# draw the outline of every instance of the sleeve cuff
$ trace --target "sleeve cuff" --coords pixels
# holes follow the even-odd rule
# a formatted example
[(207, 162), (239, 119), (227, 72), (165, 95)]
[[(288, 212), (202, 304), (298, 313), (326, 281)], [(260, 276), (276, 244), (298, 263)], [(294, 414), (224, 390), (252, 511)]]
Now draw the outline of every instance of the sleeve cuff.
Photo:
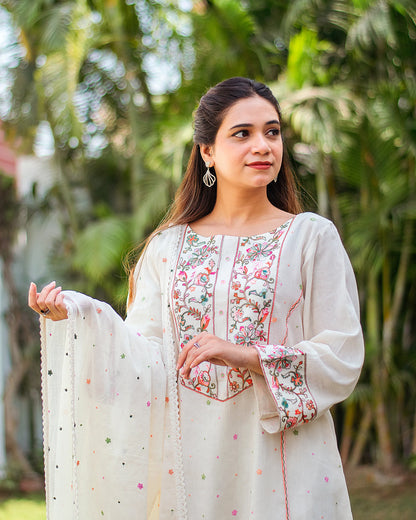
[(306, 378), (306, 355), (301, 350), (287, 347), (271, 345), (254, 345), (258, 353), (264, 377), (253, 373), (253, 379), (262, 427), (269, 433), (274, 433), (295, 427), (313, 420), (317, 414), (317, 405), (309, 389)]

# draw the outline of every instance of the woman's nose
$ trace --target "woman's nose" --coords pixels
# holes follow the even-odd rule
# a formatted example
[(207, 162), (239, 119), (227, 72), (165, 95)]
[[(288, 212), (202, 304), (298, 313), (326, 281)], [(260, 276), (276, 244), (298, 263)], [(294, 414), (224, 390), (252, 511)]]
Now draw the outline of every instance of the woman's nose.
[(269, 153), (271, 149), (268, 142), (267, 141), (266, 137), (262, 134), (257, 134), (253, 137), (253, 141), (252, 148), (254, 153), (259, 153), (263, 154), (265, 153)]

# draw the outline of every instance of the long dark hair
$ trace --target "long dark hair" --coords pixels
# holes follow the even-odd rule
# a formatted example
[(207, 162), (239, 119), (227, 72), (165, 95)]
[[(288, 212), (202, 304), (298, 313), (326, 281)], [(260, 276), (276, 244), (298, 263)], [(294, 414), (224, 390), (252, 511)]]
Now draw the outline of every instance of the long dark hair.
[[(194, 113), (194, 133), (192, 149), (184, 177), (178, 189), (173, 203), (162, 222), (148, 240), (152, 238), (155, 234), (171, 225), (189, 224), (207, 215), (213, 210), (216, 200), (217, 189), (215, 184), (210, 188), (205, 185), (202, 180), (206, 167), (200, 152), (200, 145), (213, 145), (218, 131), (229, 108), (241, 99), (259, 96), (270, 102), (275, 109), (281, 122), (281, 110), (277, 100), (269, 88), (262, 83), (243, 77), (233, 77), (222, 82), (209, 89), (202, 97), (197, 108)], [(301, 205), (298, 198), (295, 179), (289, 164), (287, 149), (283, 140), (283, 152), (282, 163), (276, 182), (269, 183), (267, 187), (267, 195), (270, 202), (279, 209), (296, 214), (302, 211)], [(130, 294), (133, 294), (132, 275), (130, 281)]]
[[(239, 100), (257, 95), (269, 101), (275, 109), (281, 122), (281, 110), (277, 100), (269, 88), (262, 83), (243, 77), (235, 77), (226, 80), (209, 89), (201, 99), (198, 107), (194, 113), (194, 143), (183, 180), (177, 191), (175, 199), (161, 227), (172, 224), (184, 224), (193, 222), (208, 214), (213, 210), (216, 200), (216, 184), (211, 188), (207, 187), (202, 180), (206, 167), (199, 149), (200, 145), (213, 145), (219, 128), (229, 108)], [(283, 153), (282, 164), (276, 182), (271, 182), (267, 187), (267, 195), (270, 202), (275, 206), (285, 211), (296, 214), (301, 211), (301, 205), (298, 198), (295, 179), (289, 164), (287, 149), (283, 140)]]

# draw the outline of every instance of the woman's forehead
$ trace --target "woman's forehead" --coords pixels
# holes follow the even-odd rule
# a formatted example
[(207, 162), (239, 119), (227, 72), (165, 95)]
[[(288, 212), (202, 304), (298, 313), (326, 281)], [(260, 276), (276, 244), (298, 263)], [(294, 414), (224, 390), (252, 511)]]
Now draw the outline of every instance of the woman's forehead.
[(262, 97), (256, 95), (251, 97), (241, 99), (234, 103), (226, 112), (221, 126), (231, 127), (234, 124), (265, 124), (271, 121), (275, 121), (279, 122), (280, 118), (274, 106), (269, 101)]

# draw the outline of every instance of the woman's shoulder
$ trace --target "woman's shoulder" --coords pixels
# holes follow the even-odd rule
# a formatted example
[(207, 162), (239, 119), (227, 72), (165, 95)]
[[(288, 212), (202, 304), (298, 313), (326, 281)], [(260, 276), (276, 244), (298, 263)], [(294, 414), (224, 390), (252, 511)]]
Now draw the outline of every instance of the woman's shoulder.
[(307, 235), (312, 236), (320, 234), (327, 232), (337, 232), (336, 227), (332, 221), (325, 217), (313, 212), (304, 212), (296, 215), (294, 222), (297, 228), (303, 230)]
[(163, 252), (167, 254), (173, 250), (175, 242), (177, 241), (183, 232), (185, 225), (170, 225), (166, 227), (156, 231), (149, 237), (146, 249), (153, 252)]
[(297, 213), (295, 220), (302, 223), (304, 225), (309, 225), (312, 227), (320, 228), (329, 226), (333, 226), (332, 221), (325, 217), (313, 212), (303, 212), (298, 214)]
[(149, 266), (156, 272), (160, 273), (165, 271), (167, 266), (170, 265), (177, 249), (177, 245), (183, 232), (184, 226), (178, 225), (170, 226), (154, 231), (148, 238), (144, 248), (142, 251), (134, 268), (135, 277), (139, 276), (139, 274), (143, 265)]
[(316, 248), (320, 242), (329, 244), (342, 243), (338, 230), (332, 221), (325, 217), (313, 212), (304, 212), (297, 215), (294, 219), (291, 232), (296, 240), (297, 246), (305, 250)]

